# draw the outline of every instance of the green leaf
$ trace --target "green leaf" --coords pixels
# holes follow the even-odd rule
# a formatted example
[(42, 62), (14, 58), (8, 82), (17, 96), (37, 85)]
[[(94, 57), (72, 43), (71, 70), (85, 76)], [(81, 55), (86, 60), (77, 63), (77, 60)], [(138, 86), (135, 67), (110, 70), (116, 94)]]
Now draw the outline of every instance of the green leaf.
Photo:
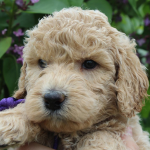
[(0, 92), (1, 93), (0, 96), (0, 101), (3, 97), (4, 99), (4, 90), (3, 88)]
[(117, 24), (117, 29), (122, 31), (123, 32), (127, 33), (125, 34), (129, 34), (133, 33), (131, 20), (130, 19), (127, 15), (121, 14), (122, 20), (123, 21)]
[(143, 27), (144, 23), (143, 19), (138, 17), (139, 18), (135, 17), (131, 19), (132, 27), (132, 32), (137, 32), (135, 33), (142, 34), (143, 32)]
[(83, 2), (82, 7), (82, 9), (87, 9), (88, 8), (87, 3)]
[(35, 25), (35, 21), (34, 14), (22, 13), (21, 14), (21, 15), (17, 17), (18, 18), (14, 21), (13, 26), (14, 26), (19, 23), (19, 25), (20, 27), (29, 28), (33, 27)]
[(15, 0), (4, 0), (5, 5), (8, 6), (12, 6), (14, 1)]
[(24, 0), (22, 1), (26, 2), (26, 4), (30, 2), (30, 0)]
[(141, 21), (143, 24), (143, 20), (139, 20), (139, 19), (135, 17), (131, 19), (132, 25), (134, 29), (136, 29), (141, 25)]
[(8, 27), (7, 19), (8, 20), (9, 20), (9, 16), (5, 13), (4, 12), (0, 12), (0, 27)]
[(139, 7), (139, 9), (138, 10), (140, 15), (143, 17), (145, 17), (146, 14), (150, 14), (150, 3), (148, 2), (143, 4)]
[(83, 3), (83, 0), (69, 0), (70, 6), (80, 6), (81, 7)]
[[(145, 106), (143, 108), (141, 112), (141, 116), (144, 118), (147, 118), (149, 116), (150, 112), (150, 97), (148, 97), (145, 102)], [(150, 86), (147, 92), (148, 94), (149, 96), (150, 94)], [(149, 84), (150, 84), (150, 83), (149, 82)]]
[(121, 22), (117, 23), (112, 22), (114, 23), (116, 28), (121, 31), (127, 33), (125, 34), (130, 34), (134, 32), (140, 34), (144, 33), (143, 32), (143, 23), (144, 25), (143, 19), (142, 19), (139, 17), (135, 17), (131, 18), (127, 15), (123, 14), (121, 14), (122, 20)]
[(148, 53), (148, 51), (140, 48), (137, 49), (137, 50), (140, 55), (142, 56), (146, 56)]
[(138, 12), (136, 8), (137, 4), (136, 5), (137, 1), (138, 0), (128, 0), (134, 11), (138, 14)]
[(137, 31), (137, 34), (141, 35), (144, 31), (144, 26), (142, 25), (138, 27), (136, 33)]
[(6, 37), (8, 38), (4, 38), (0, 40), (0, 59), (3, 55), (8, 49), (11, 45), (11, 39), (12, 41), (11, 37)]
[(89, 9), (95, 9), (93, 10), (97, 9), (105, 14), (108, 18), (109, 22), (111, 22), (112, 16), (112, 8), (110, 4), (105, 0), (91, 0), (87, 2), (87, 5)]
[(16, 62), (16, 58), (12, 55), (8, 54), (10, 55), (5, 55), (7, 56), (3, 58), (3, 74), (4, 80), (8, 88), (10, 96), (11, 95), (12, 95), (14, 90), (16, 89), (19, 76), (19, 68), (17, 63)]
[(39, 2), (34, 4), (34, 5), (29, 7), (29, 8), (30, 9), (25, 12), (32, 13), (38, 13), (47, 14), (51, 14), (55, 11), (58, 11), (62, 9), (70, 6), (68, 0), (40, 0)]

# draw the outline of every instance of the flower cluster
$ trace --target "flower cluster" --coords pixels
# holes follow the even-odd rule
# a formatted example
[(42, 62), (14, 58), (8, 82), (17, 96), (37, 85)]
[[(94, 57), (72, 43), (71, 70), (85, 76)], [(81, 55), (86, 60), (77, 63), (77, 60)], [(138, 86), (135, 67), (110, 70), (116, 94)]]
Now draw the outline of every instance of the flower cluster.
[[(121, 8), (128, 4), (128, 0), (114, 0), (115, 2), (115, 6), (113, 12), (112, 20), (116, 22), (117, 23), (121, 22), (122, 20), (121, 13), (122, 9)], [(113, 1), (111, 0), (106, 0), (112, 5), (114, 5)]]
[(22, 65), (23, 61), (23, 56), (22, 58), (23, 54), (23, 50), (24, 46), (18, 46), (16, 43), (15, 45), (10, 47), (7, 51), (6, 53), (12, 53), (16, 55), (17, 59), (17, 63), (21, 63)]
[(18, 30), (13, 32), (13, 34), (17, 37), (23, 36), (24, 34), (22, 31), (22, 29), (18, 29)]
[[(23, 51), (24, 46), (17, 46), (19, 45), (15, 44), (14, 43), (14, 39), (12, 39), (12, 45), (14, 44), (14, 46), (12, 46), (9, 48), (6, 53), (10, 53), (14, 54), (17, 58), (17, 63), (21, 63), (22, 65), (23, 61), (23, 57), (22, 59)], [(23, 36), (24, 34), (22, 30), (23, 29), (18, 29), (17, 31), (13, 31), (13, 33), (17, 38)], [(7, 30), (8, 29), (4, 29), (1, 33), (3, 34), (1, 35), (5, 35)]]
[(137, 36), (138, 37), (135, 36), (136, 41), (139, 47), (147, 50), (147, 54), (146, 54), (142, 56), (146, 58), (146, 63), (150, 64), (150, 35), (149, 37), (150, 29), (150, 15), (146, 15), (144, 21), (144, 26), (145, 24), (144, 30), (144, 34), (143, 32), (142, 38), (140, 38)]
[[(145, 54), (141, 56), (142, 55), (138, 54), (139, 57), (145, 57), (146, 59), (146, 63), (150, 64), (150, 44), (146, 42), (149, 41), (150, 41), (150, 38), (148, 37), (144, 37), (146, 38), (137, 39), (136, 41), (139, 47), (141, 48), (146, 47), (146, 49), (149, 51), (145, 51)], [(138, 52), (138, 51), (137, 50), (137, 52)]]
[(150, 26), (150, 17), (148, 16), (146, 16), (144, 20), (145, 27), (146, 26)]
[[(5, 37), (10, 36), (12, 38), (12, 42), (10, 47), (9, 48), (6, 53), (10, 53), (14, 55), (16, 57), (17, 61), (17, 63), (21, 63), (22, 65), (23, 61), (23, 57), (22, 59), (23, 52), (23, 48), (25, 47), (21, 45), (24, 45), (20, 43), (22, 43), (22, 38), (24, 35), (23, 29), (20, 28), (16, 30), (15, 31), (16, 27), (14, 28), (12, 27), (10, 34), (9, 31), (9, 27), (4, 29), (0, 32), (0, 36)], [(16, 13), (19, 9), (20, 9), (24, 11), (28, 9), (28, 6), (33, 5), (38, 2), (40, 1), (38, 0), (31, 0), (27, 3), (26, 1), (20, 0), (15, 0), (16, 9), (17, 7), (19, 8), (14, 10), (17, 11), (15, 12), (13, 17), (15, 18), (13, 19), (16, 19), (18, 15), (18, 13)], [(5, 3), (5, 1), (4, 1), (0, 3), (0, 7), (2, 12), (5, 12), (9, 14), (9, 12), (7, 10)], [(8, 26), (12, 26), (12, 24), (8, 24), (11, 22), (8, 20), (7, 21)]]
[(30, 0), (29, 3), (26, 3), (26, 1), (20, 0), (16, 0), (16, 2), (15, 2), (19, 9), (26, 10), (28, 9), (28, 6), (33, 5), (35, 3), (39, 2), (39, 0)]
[(2, 35), (5, 35), (7, 31), (7, 29), (3, 29), (5, 30), (2, 30)]
[(139, 46), (141, 46), (147, 41), (143, 38), (139, 39), (137, 39), (136, 42), (137, 42)]
[[(140, 59), (145, 58), (146, 58), (146, 59), (145, 63), (150, 64), (150, 35), (149, 37), (150, 29), (150, 14), (146, 14), (144, 18), (143, 17), (144, 23), (144, 33), (143, 31), (142, 36), (136, 33), (133, 33), (129, 36), (132, 38), (136, 39), (137, 45), (137, 52)], [(132, 8), (130, 2), (129, 4), (128, 0), (116, 0), (110, 1), (112, 0), (107, 0), (110, 4), (114, 6), (113, 8), (113, 12), (112, 21), (116, 23), (114, 24), (120, 25), (118, 24), (123, 22), (122, 21), (126, 22), (126, 20), (122, 20), (121, 14), (126, 14), (124, 15), (128, 14), (127, 10), (130, 8)], [(144, 51), (143, 55), (142, 55), (138, 53), (138, 49), (140, 49), (144, 50)], [(132, 18), (132, 14), (135, 12), (133, 10), (133, 13), (129, 13), (128, 18)], [(113, 4), (116, 3), (116, 5)], [(130, 22), (130, 20), (127, 21)]]

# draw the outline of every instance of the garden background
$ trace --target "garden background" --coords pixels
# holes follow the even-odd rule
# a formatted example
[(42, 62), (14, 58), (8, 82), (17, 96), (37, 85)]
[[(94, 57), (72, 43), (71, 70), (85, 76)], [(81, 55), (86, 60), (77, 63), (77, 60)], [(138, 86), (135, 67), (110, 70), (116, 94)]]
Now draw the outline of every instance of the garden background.
[[(17, 89), (17, 84), (20, 73), (20, 69), (23, 61), (22, 56), (23, 44), (23, 40), (25, 36), (25, 32), (26, 30), (34, 27), (42, 17), (47, 15), (52, 14), (52, 12), (61, 10), (63, 8), (78, 6), (82, 7), (84, 9), (97, 9), (106, 14), (111, 25), (121, 31), (127, 34), (130, 38), (134, 38), (137, 43), (137, 54), (142, 62), (147, 68), (147, 74), (150, 81), (150, 0), (0, 0), (0, 99), (7, 97), (12, 96), (14, 90)], [(146, 99), (146, 104), (143, 108), (141, 114), (141, 123), (144, 129), (150, 132), (150, 102)], [(150, 88), (148, 93), (150, 96)]]

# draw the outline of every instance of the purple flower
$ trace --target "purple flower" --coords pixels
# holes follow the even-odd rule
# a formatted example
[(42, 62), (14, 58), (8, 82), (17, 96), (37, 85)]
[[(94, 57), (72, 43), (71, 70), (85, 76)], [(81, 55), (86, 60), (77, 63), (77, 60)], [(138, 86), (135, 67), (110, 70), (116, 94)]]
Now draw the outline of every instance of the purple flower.
[(23, 0), (16, 0), (16, 5), (19, 5), (17, 6), (23, 7), (24, 5), (24, 4)]
[(147, 41), (143, 38), (141, 39), (136, 40), (139, 46), (141, 46)]
[(121, 22), (122, 20), (122, 18), (119, 12), (115, 14), (113, 14), (113, 20), (116, 22)]
[(20, 57), (17, 59), (17, 63), (23, 64), (23, 59), (24, 58)]
[(117, 15), (115, 19), (116, 22), (121, 22), (122, 21), (122, 17), (119, 15)]
[(33, 4), (39, 2), (39, 0), (30, 0)]
[(149, 26), (150, 25), (150, 21), (149, 17), (146, 17), (144, 21), (145, 26)]
[(19, 46), (15, 44), (14, 47), (13, 52), (19, 55), (20, 56), (24, 55), (23, 54), (23, 50), (24, 46)]
[(136, 54), (139, 58), (140, 56), (140, 55), (137, 50)]
[(19, 46), (15, 44), (14, 47), (14, 48), (13, 52), (19, 55), (19, 58), (17, 59), (17, 63), (19, 63), (23, 64), (23, 60), (22, 56), (23, 54), (23, 50), (24, 46)]
[(7, 51), (6, 53), (10, 53), (11, 50), (13, 53), (19, 54), (17, 55), (21, 56), (23, 55), (23, 50), (24, 46), (19, 46), (15, 44), (13, 48), (12, 45)]
[(12, 37), (12, 42), (10, 43), (14, 43), (15, 42), (13, 38)]
[(122, 0), (123, 5), (124, 4), (128, 3), (128, 0)]
[(146, 56), (146, 61), (149, 65), (150, 63), (150, 51)]
[(14, 47), (10, 46), (12, 47), (8, 47), (10, 48), (6, 51), (7, 54), (11, 52), (9, 51), (13, 51)]
[(16, 37), (19, 37), (24, 35), (24, 32), (23, 34), (22, 29), (18, 29), (18, 31), (15, 31), (13, 32)]
[(5, 30), (2, 30), (1, 34), (2, 32), (2, 36), (3, 34), (4, 36), (7, 31), (7, 29), (3, 29)]
[(19, 63), (23, 64), (23, 57), (22, 59), (23, 54), (23, 50), (24, 46), (19, 46), (15, 44), (14, 47), (10, 47), (7, 51), (6, 53), (8, 53), (12, 52), (20, 56), (18, 58), (17, 60), (17, 63)]

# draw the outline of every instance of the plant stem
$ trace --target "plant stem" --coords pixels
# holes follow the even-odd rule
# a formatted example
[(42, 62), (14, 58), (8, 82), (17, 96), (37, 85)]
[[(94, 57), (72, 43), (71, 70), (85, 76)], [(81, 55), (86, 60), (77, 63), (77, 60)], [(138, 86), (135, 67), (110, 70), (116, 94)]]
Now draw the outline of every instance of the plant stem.
[(14, 10), (15, 6), (15, 0), (13, 0), (12, 5), (12, 11), (10, 15), (9, 25), (8, 30), (7, 34), (8, 32), (8, 34), (6, 35), (11, 36), (12, 28), (13, 23), (14, 19), (15, 9)]

